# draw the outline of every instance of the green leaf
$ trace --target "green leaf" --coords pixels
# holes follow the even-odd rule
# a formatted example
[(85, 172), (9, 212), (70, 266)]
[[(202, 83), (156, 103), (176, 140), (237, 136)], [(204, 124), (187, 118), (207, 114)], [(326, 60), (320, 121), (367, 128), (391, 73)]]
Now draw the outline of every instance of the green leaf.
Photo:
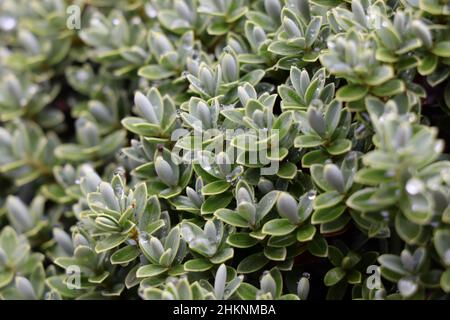
[(401, 262), (400, 257), (397, 256), (392, 254), (384, 254), (379, 257), (378, 258), (378, 262), (385, 268), (391, 271), (401, 275), (407, 275), (408, 273), (403, 266)]
[(256, 210), (256, 215), (258, 220), (261, 220), (270, 212), (277, 201), (278, 197), (280, 193), (279, 192), (275, 190), (276, 191), (271, 191), (262, 197), (257, 205)]
[(351, 270), (347, 275), (347, 279), (348, 283), (353, 284), (357, 284), (361, 283), (362, 276), (361, 272), (360, 272), (356, 270)]
[(396, 214), (395, 221), (395, 228), (400, 238), (410, 245), (419, 244), (418, 242), (421, 238), (425, 231), (423, 226), (414, 223), (405, 218), (400, 212)]
[(259, 83), (264, 76), (265, 75), (265, 71), (260, 69), (257, 69), (246, 73), (245, 75), (241, 77), (240, 82), (248, 82), (253, 85), (255, 85)]
[(127, 246), (118, 250), (111, 255), (110, 260), (112, 264), (124, 264), (133, 261), (140, 253), (136, 246)]
[(440, 280), (440, 285), (442, 289), (443, 290), (447, 293), (449, 293), (450, 291), (450, 269), (447, 269), (446, 271), (442, 273)]
[(101, 284), (109, 275), (109, 272), (106, 271), (100, 274), (89, 277), (88, 280), (91, 283), (97, 284)]
[(283, 56), (287, 56), (299, 54), (300, 50), (298, 47), (288, 45), (286, 42), (282, 41), (272, 41), (268, 48), (269, 51), (275, 54), (276, 54)]
[(214, 265), (207, 260), (205, 259), (194, 259), (187, 261), (184, 265), (184, 267), (185, 271), (190, 272), (201, 272), (206, 271), (212, 268), (213, 266)]
[(74, 288), (69, 288), (63, 281), (64, 276), (52, 276), (48, 278), (47, 277), (46, 282), (47, 286), (52, 289), (56, 291), (62, 296), (70, 299), (74, 299), (82, 293), (85, 291)]
[(328, 255), (328, 246), (327, 242), (324, 237), (317, 233), (316, 234), (313, 239), (308, 244), (308, 251), (315, 256), (322, 257), (327, 257)]
[(268, 235), (279, 236), (287, 235), (296, 229), (296, 226), (290, 223), (288, 219), (275, 219), (268, 221), (263, 227), (262, 232)]
[(326, 274), (324, 278), (324, 284), (327, 286), (333, 286), (339, 282), (345, 277), (346, 273), (343, 269), (339, 267), (335, 267), (335, 268), (329, 270)]
[(256, 299), (257, 291), (258, 293), (258, 288), (255, 287), (245, 282), (241, 284), (237, 290), (237, 295), (243, 300), (252, 300)]
[(305, 242), (309, 241), (313, 239), (315, 235), (317, 230), (315, 229), (317, 228), (312, 225), (308, 224), (305, 224), (298, 228), (297, 232), (296, 233), (296, 237), (299, 242)]
[(366, 96), (368, 92), (368, 88), (364, 86), (361, 85), (351, 84), (346, 85), (346, 86), (339, 88), (337, 92), (336, 93), (336, 98), (337, 100), (346, 102), (355, 101), (359, 100)]
[(99, 253), (107, 251), (118, 246), (124, 242), (128, 239), (128, 235), (126, 234), (124, 235), (120, 234), (117, 234), (106, 237), (105, 239), (98, 241), (95, 248), (95, 252)]
[(344, 195), (343, 195), (336, 191), (328, 191), (317, 196), (314, 201), (313, 206), (315, 210), (324, 209), (329, 208), (335, 206), (341, 202), (344, 198)]
[(220, 209), (215, 212), (214, 215), (219, 219), (230, 225), (238, 227), (247, 228), (249, 227), (249, 223), (242, 217), (237, 213), (236, 212), (229, 209)]
[(387, 170), (382, 169), (368, 168), (363, 168), (357, 172), (354, 180), (362, 184), (369, 185), (376, 185), (387, 182), (392, 181), (393, 178), (389, 175), (387, 174)]
[(431, 74), (434, 72), (438, 64), (438, 60), (439, 60), (437, 56), (430, 54), (428, 54), (423, 57), (419, 62), (417, 69), (420, 74), (424, 76)]
[(252, 273), (259, 270), (265, 266), (269, 261), (264, 255), (263, 253), (255, 253), (243, 259), (239, 264), (237, 268), (237, 272), (246, 274), (247, 273)]
[(327, 131), (328, 135), (331, 136), (335, 131), (338, 125), (341, 118), (342, 110), (342, 103), (339, 102), (335, 100), (329, 104), (325, 114), (325, 119)]
[(257, 244), (258, 240), (254, 238), (250, 237), (251, 236), (247, 233), (243, 232), (237, 232), (230, 234), (227, 239), (227, 243), (232, 246), (238, 248), (248, 248), (253, 246)]
[(321, 189), (325, 191), (333, 191), (334, 189), (327, 182), (324, 177), (324, 166), (321, 164), (315, 164), (311, 166), (310, 171), (313, 182)]
[(219, 209), (227, 207), (228, 204), (232, 201), (233, 197), (234, 196), (230, 193), (226, 194), (219, 194), (208, 197), (203, 203), (201, 207), (201, 213), (204, 214), (209, 214), (213, 213)]
[(371, 212), (380, 210), (384, 208), (386, 204), (382, 202), (378, 202), (371, 198), (375, 193), (378, 189), (371, 188), (367, 188), (358, 191), (353, 194), (348, 198), (346, 202), (347, 206), (353, 209), (364, 212)]
[(137, 270), (136, 275), (138, 278), (151, 277), (153, 277), (161, 274), (167, 271), (168, 270), (167, 267), (162, 266), (158, 265), (146, 265), (141, 267)]
[(201, 191), (203, 195), (213, 195), (220, 194), (224, 192), (229, 189), (230, 185), (231, 184), (224, 180), (219, 180), (210, 183), (203, 187)]
[(450, 41), (443, 41), (436, 43), (431, 51), (436, 55), (442, 57), (446, 58), (450, 58)]
[(4, 270), (0, 272), (0, 288), (2, 288), (6, 286), (13, 280), (15, 272), (11, 270)]
[(345, 228), (348, 223), (353, 219), (350, 215), (341, 215), (340, 217), (333, 221), (321, 224), (320, 227), (320, 233), (323, 234), (331, 234), (339, 232)]
[[(148, 136), (154, 136), (159, 135), (161, 130), (159, 126), (155, 124), (149, 123), (145, 120), (137, 117), (127, 117), (121, 120), (121, 124), (129, 131), (139, 135)], [(61, 150), (62, 153), (67, 152), (67, 150)], [(77, 149), (72, 151), (77, 153)], [(65, 157), (64, 154), (60, 156)]]
[(234, 249), (232, 248), (226, 247), (218, 252), (212, 257), (210, 258), (210, 262), (214, 263), (215, 264), (220, 264), (230, 259), (234, 256)]
[(386, 47), (391, 50), (394, 50), (398, 48), (402, 41), (396, 30), (392, 26), (388, 25), (388, 26), (382, 28), (376, 29), (376, 33), (380, 39), (382, 44)]
[(325, 163), (326, 160), (329, 159), (329, 155), (321, 150), (314, 150), (305, 154), (302, 158), (302, 167), (307, 168), (308, 168), (315, 164), (321, 164)]
[(292, 233), (285, 236), (271, 236), (268, 241), (267, 244), (272, 247), (287, 247), (292, 245), (296, 243), (296, 237), (294, 233)]
[(174, 71), (168, 70), (158, 65), (149, 65), (147, 66), (141, 67), (138, 71), (138, 75), (141, 77), (151, 80), (160, 80), (165, 79), (174, 75), (175, 73)]
[(322, 138), (316, 135), (302, 135), (295, 138), (294, 142), (294, 146), (297, 148), (310, 148), (319, 146), (323, 144)]
[(339, 206), (331, 207), (315, 210), (311, 218), (311, 223), (313, 224), (317, 224), (330, 222), (335, 220), (338, 218), (345, 212), (346, 206), (341, 205)]
[(376, 59), (382, 62), (392, 63), (397, 61), (398, 59), (394, 52), (391, 51), (391, 50), (384, 48), (378, 48), (376, 51)]
[(440, 229), (435, 232), (433, 240), (434, 240), (434, 245), (437, 252), (444, 263), (447, 267), (450, 267), (450, 230), (446, 229)]
[(326, 147), (326, 150), (332, 155), (340, 155), (345, 153), (351, 150), (352, 144), (351, 140), (345, 139), (340, 139), (333, 141), (330, 145)]
[(160, 219), (159, 220), (149, 223), (144, 230), (149, 234), (152, 234), (161, 229), (165, 224), (164, 220)]
[(374, 87), (379, 86), (389, 80), (394, 76), (394, 71), (392, 67), (385, 65), (381, 65), (383, 66), (379, 66), (374, 69), (369, 77), (365, 79), (365, 82), (369, 85)]
[(403, 81), (398, 79), (393, 79), (379, 86), (372, 88), (371, 91), (374, 95), (381, 97), (387, 97), (395, 95), (401, 93), (405, 90), (405, 85)]
[(226, 22), (220, 20), (210, 24), (207, 29), (208, 33), (208, 34), (215, 35), (217, 36), (222, 35), (228, 32), (228, 26)]
[(292, 179), (296, 176), (297, 172), (297, 168), (296, 165), (290, 162), (286, 162), (281, 165), (277, 173), (277, 176), (284, 179)]
[(340, 266), (344, 257), (343, 254), (337, 247), (333, 246), (328, 246), (328, 257), (331, 263), (336, 267)]
[(275, 261), (284, 261), (286, 258), (287, 251), (286, 248), (282, 247), (274, 247), (266, 246), (264, 249), (264, 255), (269, 259)]

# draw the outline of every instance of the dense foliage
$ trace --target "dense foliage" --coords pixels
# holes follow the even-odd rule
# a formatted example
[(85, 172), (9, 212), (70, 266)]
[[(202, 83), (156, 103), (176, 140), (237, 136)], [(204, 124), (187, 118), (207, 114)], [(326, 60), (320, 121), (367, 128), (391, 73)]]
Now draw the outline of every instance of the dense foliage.
[[(449, 141), (450, 87), (450, 0), (85, 0), (1, 0), (0, 13), (0, 297), (6, 299), (347, 299), (448, 299), (450, 291), (450, 161), (443, 141)], [(256, 147), (266, 145), (266, 154), (255, 161), (250, 156)], [(213, 147), (219, 140), (229, 147), (222, 150)]]

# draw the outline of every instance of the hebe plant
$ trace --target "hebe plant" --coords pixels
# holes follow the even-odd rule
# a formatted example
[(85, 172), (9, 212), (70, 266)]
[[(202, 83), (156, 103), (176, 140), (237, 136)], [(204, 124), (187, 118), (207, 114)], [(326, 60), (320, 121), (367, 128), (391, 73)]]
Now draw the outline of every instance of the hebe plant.
[[(443, 142), (449, 140), (450, 76), (450, 2), (446, 0), (151, 0), (123, 1), (5, 0), (0, 2), (0, 297), (4, 299), (251, 299), (448, 299), (450, 291), (450, 161)], [(266, 152), (255, 161), (250, 155), (264, 145)], [(227, 148), (214, 148), (220, 140)]]

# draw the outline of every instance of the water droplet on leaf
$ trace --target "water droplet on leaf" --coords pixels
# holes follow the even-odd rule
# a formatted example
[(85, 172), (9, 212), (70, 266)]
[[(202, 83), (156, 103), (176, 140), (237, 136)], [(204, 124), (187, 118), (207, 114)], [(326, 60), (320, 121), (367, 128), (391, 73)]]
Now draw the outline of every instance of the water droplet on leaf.
[(409, 179), (406, 185), (406, 191), (411, 195), (415, 195), (424, 190), (424, 185), (422, 181), (420, 179), (416, 178), (412, 177), (414, 178)]

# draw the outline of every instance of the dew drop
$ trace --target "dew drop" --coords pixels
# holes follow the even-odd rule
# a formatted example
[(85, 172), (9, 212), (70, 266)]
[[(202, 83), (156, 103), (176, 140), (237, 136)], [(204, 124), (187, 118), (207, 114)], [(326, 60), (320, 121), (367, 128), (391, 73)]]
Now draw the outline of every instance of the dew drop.
[(207, 163), (206, 163), (202, 166), (205, 171), (210, 171), (212, 169), (211, 165), (210, 165)]
[(316, 194), (317, 194), (315, 190), (312, 190), (308, 192), (307, 196), (309, 200), (314, 200), (316, 198)]
[(125, 171), (123, 167), (118, 167), (113, 173), (114, 175), (118, 175), (123, 176), (125, 173)]
[(440, 141), (437, 141), (434, 147), (434, 151), (437, 153), (441, 153), (444, 148), (444, 144), (442, 140), (438, 140)]
[(34, 85), (32, 87), (31, 85), (28, 91), (28, 93), (31, 97), (32, 96), (38, 92), (38, 87)]
[(12, 30), (16, 27), (17, 23), (17, 20), (14, 18), (10, 16), (4, 16), (0, 17), (0, 29), (2, 29), (4, 31), (8, 31)]
[(85, 71), (85, 70), (81, 70), (77, 72), (76, 77), (78, 81), (83, 82), (87, 80), (88, 80), (89, 76), (88, 72)]
[(408, 121), (411, 123), (415, 122), (417, 120), (417, 116), (415, 114), (411, 113), (409, 114), (408, 115)]
[(418, 194), (419, 192), (423, 191), (424, 187), (424, 185), (422, 181), (421, 180), (414, 177), (410, 179), (409, 179), (406, 185), (406, 190), (409, 194), (414, 195)]
[(311, 275), (310, 277), (310, 273), (306, 272), (305, 271), (302, 275), (304, 278), (309, 279), (310, 279)]

